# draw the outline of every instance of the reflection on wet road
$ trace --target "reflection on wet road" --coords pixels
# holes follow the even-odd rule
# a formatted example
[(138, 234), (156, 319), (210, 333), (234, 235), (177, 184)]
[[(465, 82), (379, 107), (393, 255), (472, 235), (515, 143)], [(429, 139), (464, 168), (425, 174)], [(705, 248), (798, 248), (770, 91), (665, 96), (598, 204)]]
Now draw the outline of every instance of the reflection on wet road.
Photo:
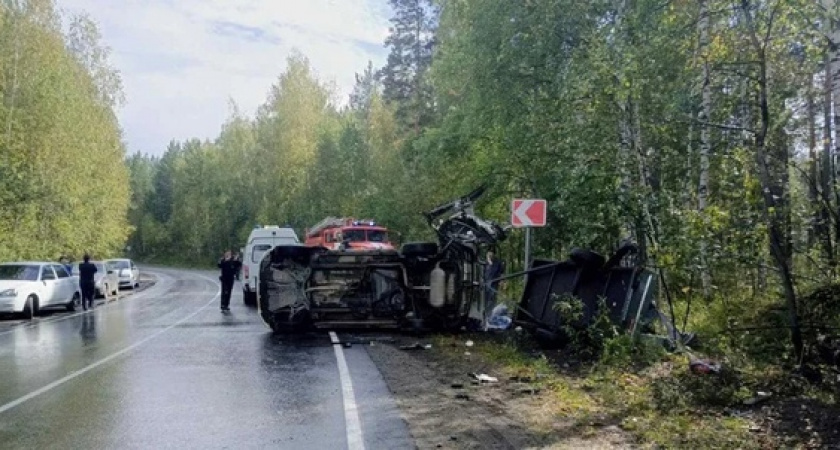
[(218, 283), (212, 272), (155, 270), (156, 283), (148, 289), (89, 312), (40, 320), (31, 325), (0, 328), (0, 445), (4, 448), (263, 448), (348, 449), (348, 442), (362, 442), (358, 448), (413, 448), (413, 444), (379, 374), (362, 347), (344, 350), (361, 417), (361, 437), (347, 431), (343, 391), (332, 343), (326, 333), (292, 338), (277, 338), (262, 324), (255, 310), (243, 306), (237, 285), (229, 314), (219, 312)]

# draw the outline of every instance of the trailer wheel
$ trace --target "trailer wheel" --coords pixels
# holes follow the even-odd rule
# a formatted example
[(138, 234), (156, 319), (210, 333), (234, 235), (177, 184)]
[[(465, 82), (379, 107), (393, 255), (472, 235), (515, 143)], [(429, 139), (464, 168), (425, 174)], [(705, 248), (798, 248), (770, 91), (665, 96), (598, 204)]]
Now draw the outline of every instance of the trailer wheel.
[(436, 255), (438, 252), (438, 247), (437, 243), (431, 242), (411, 242), (403, 245), (401, 249), (402, 256), (423, 256), (423, 257)]
[(597, 270), (604, 266), (606, 261), (604, 256), (592, 251), (578, 248), (574, 248), (570, 254), (570, 259), (576, 264), (584, 268)]

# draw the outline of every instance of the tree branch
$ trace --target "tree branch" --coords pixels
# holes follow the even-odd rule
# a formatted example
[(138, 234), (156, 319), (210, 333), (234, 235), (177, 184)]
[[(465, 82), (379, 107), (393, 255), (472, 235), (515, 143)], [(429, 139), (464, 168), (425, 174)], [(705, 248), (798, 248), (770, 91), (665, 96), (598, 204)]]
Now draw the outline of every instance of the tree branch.
[(767, 29), (762, 43), (763, 47), (762, 46), (762, 51), (766, 51), (766, 49), (769, 43), (771, 31), (778, 11), (781, 0), (777, 0), (772, 9), (771, 8), (771, 13), (767, 23)]
[(697, 119), (692, 118), (687, 121), (683, 120), (671, 121), (680, 124), (690, 124), (692, 123), (724, 130), (735, 131), (746, 131), (750, 133), (755, 134), (756, 130), (750, 128), (720, 124), (704, 121)]

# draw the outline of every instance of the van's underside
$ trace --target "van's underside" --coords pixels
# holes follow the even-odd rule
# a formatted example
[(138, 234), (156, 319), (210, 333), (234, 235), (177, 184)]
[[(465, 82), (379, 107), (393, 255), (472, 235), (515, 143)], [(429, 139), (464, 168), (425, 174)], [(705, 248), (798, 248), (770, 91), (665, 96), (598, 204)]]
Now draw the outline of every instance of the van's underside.
[(454, 294), (447, 303), (433, 309), (428, 302), (428, 275), (436, 263), (433, 259), (417, 257), (406, 258), (397, 251), (332, 251), (321, 248), (296, 245), (277, 247), (262, 261), (259, 305), (262, 318), (276, 332), (298, 331), (307, 328), (373, 327), (380, 328), (400, 328), (419, 325), (431, 319), (450, 325), (459, 324), (464, 317), (461, 306), (454, 301)]

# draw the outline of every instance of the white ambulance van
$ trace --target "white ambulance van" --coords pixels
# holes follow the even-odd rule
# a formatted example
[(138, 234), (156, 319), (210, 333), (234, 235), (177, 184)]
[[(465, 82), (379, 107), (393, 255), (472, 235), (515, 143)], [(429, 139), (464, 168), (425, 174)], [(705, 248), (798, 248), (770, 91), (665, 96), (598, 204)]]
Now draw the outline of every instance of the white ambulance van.
[(256, 306), (259, 283), (258, 279), (260, 263), (265, 254), (278, 245), (286, 245), (300, 243), (299, 239), (295, 232), (292, 228), (271, 225), (267, 226), (257, 226), (251, 232), (242, 253), (242, 282), (244, 303), (249, 306)]

